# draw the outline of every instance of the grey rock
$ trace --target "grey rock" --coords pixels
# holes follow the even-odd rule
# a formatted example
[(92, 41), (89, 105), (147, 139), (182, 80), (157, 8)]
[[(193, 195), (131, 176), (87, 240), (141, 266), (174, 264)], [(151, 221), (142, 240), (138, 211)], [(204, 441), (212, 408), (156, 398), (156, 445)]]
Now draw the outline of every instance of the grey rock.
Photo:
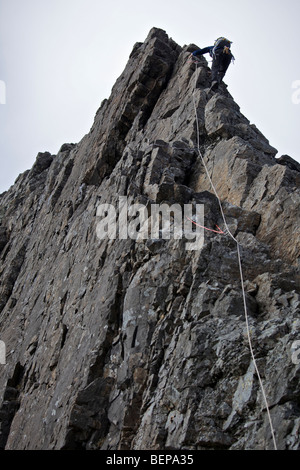
[(7, 241), (7, 237), (6, 228), (1, 226), (0, 227), (0, 252), (2, 251), (6, 244), (8, 240)]
[(300, 165), (299, 162), (298, 162), (287, 155), (284, 155), (277, 159), (277, 163), (288, 166), (291, 170), (298, 171), (299, 173), (300, 169)]
[[(20, 175), (13, 186), (0, 196), (0, 339), (5, 342), (7, 351), (6, 365), (0, 365), (0, 448), (10, 450), (130, 450), (273, 449), (273, 442), (265, 404), (249, 346), (249, 336), (268, 400), (278, 449), (299, 451), (299, 366), (294, 359), (296, 342), (300, 340), (299, 223), (299, 172), (296, 164), (288, 157), (275, 158), (276, 151), (258, 129), (243, 116), (223, 83), (218, 93), (210, 93), (210, 70), (204, 57), (197, 66), (188, 60), (194, 45), (180, 47), (162, 30), (153, 28), (144, 42), (135, 44), (124, 71), (115, 83), (110, 97), (102, 102), (90, 132), (77, 144), (63, 144), (57, 155), (39, 154), (33, 168)], [(129, 205), (143, 203), (149, 216), (153, 204), (204, 205), (204, 226), (213, 231), (218, 226), (223, 232), (204, 231), (204, 243), (198, 250), (188, 251), (185, 238), (163, 238), (161, 229), (157, 236), (121, 238), (126, 223), (120, 215), (119, 198), (125, 196)], [(116, 207), (117, 236), (111, 240), (97, 237), (99, 203)], [(240, 249), (245, 294), (243, 298), (237, 243)], [(211, 179), (220, 199), (213, 193)], [(176, 225), (171, 215), (170, 226)]]

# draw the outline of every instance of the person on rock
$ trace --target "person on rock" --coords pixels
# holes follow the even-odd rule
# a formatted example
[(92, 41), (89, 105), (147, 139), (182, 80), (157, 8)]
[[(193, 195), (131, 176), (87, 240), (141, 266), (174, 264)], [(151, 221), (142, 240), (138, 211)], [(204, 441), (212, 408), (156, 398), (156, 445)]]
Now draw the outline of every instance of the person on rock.
[(212, 84), (210, 90), (212, 91), (216, 91), (224, 77), (230, 64), (234, 59), (234, 57), (231, 51), (231, 46), (232, 42), (227, 39), (223, 37), (219, 37), (215, 42), (213, 46), (209, 46), (202, 49), (197, 50), (192, 53), (192, 56), (195, 57), (208, 53), (210, 54), (213, 60), (211, 69), (212, 75)]

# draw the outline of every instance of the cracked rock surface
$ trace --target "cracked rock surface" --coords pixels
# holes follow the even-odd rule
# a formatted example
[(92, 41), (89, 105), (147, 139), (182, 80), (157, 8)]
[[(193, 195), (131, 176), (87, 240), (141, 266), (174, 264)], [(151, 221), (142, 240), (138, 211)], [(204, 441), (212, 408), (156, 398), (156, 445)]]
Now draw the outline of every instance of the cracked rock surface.
[(294, 344), (300, 339), (299, 233), (300, 225), (300, 166), (289, 156), (275, 157), (277, 152), (256, 127), (247, 120), (224, 85), (217, 94), (210, 92), (210, 70), (204, 57), (197, 66), (188, 60), (196, 45), (180, 47), (162, 30), (153, 27), (144, 43), (135, 44), (124, 71), (115, 84), (110, 97), (101, 104), (90, 132), (77, 144), (63, 144), (57, 155), (39, 153), (32, 169), (20, 175), (13, 186), (0, 196), (0, 339), (6, 343), (6, 365), (0, 365), (0, 448), (8, 450), (109, 449), (229, 449), (273, 449), (273, 443), (265, 405), (248, 344), (236, 243), (229, 235), (205, 231), (203, 246), (197, 250), (186, 250), (186, 239), (155, 237), (116, 237), (112, 239), (98, 237), (99, 203), (117, 207), (126, 196), (128, 205), (140, 204), (150, 210), (153, 204), (204, 205), (205, 227), (225, 229), (220, 208), (197, 149), (197, 125), (192, 96), (196, 106), (201, 154), (220, 198), (228, 226), (240, 246), (251, 341), (267, 397), (278, 449), (300, 450), (300, 367)]

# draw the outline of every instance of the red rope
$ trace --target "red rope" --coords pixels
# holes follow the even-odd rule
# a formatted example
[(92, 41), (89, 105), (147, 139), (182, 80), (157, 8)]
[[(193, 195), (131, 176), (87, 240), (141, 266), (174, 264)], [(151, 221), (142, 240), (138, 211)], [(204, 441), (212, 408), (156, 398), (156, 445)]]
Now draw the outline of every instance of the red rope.
[(188, 217), (185, 217), (189, 220), (194, 224), (198, 226), (199, 227), (212, 232), (219, 234), (224, 234), (225, 236), (225, 231), (224, 233), (216, 223), (216, 227), (218, 228), (218, 231), (202, 226), (198, 224)]

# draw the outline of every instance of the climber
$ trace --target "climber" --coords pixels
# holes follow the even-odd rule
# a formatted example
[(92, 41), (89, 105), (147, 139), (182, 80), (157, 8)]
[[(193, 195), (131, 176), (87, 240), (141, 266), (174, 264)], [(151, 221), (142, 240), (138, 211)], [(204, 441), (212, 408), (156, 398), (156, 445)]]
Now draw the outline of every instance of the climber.
[(194, 51), (192, 55), (194, 57), (208, 53), (210, 54), (213, 60), (212, 63), (212, 84), (210, 90), (215, 91), (218, 89), (219, 85), (223, 79), (232, 60), (234, 60), (234, 57), (230, 49), (232, 42), (222, 36), (215, 41), (214, 46), (210, 46)]

